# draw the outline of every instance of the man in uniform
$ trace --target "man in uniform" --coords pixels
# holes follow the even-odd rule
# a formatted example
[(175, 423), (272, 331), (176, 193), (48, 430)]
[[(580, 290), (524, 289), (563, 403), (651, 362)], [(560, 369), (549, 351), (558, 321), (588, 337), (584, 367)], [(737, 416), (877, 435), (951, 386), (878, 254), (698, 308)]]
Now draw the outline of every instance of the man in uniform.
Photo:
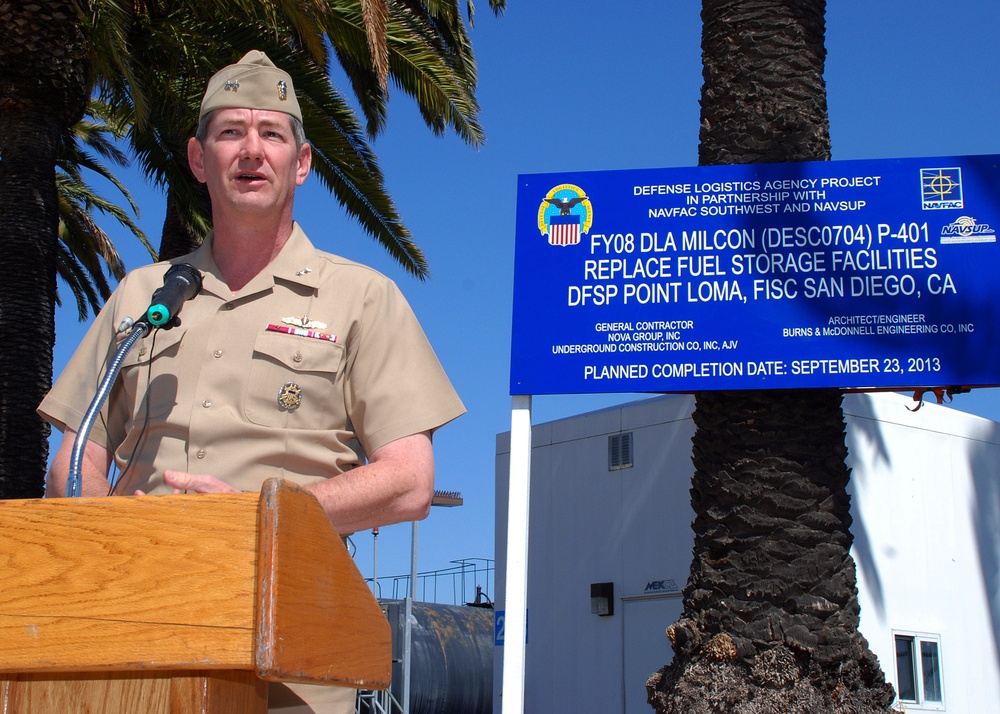
[[(391, 281), (367, 267), (315, 249), (292, 216), (294, 193), (310, 173), (311, 148), (305, 141), (291, 77), (255, 50), (211, 77), (202, 103), (198, 131), (188, 144), (189, 167), (211, 196), (214, 229), (196, 251), (171, 263), (188, 263), (202, 274), (203, 288), (196, 298), (184, 305), (181, 326), (149, 333), (131, 352), (83, 451), (82, 493), (86, 495), (258, 491), (266, 478), (279, 477), (304, 485), (317, 499), (340, 534), (427, 516), (433, 494), (432, 432), (465, 411), (404, 298)], [(74, 437), (108, 359), (124, 336), (117, 330), (124, 320), (142, 317), (170, 264), (162, 263), (133, 270), (122, 281), (38, 411), (65, 434), (48, 473), (48, 495), (63, 496)], [(353, 710), (353, 689), (290, 685), (296, 694), (271, 686), (272, 712), (336, 712)]]

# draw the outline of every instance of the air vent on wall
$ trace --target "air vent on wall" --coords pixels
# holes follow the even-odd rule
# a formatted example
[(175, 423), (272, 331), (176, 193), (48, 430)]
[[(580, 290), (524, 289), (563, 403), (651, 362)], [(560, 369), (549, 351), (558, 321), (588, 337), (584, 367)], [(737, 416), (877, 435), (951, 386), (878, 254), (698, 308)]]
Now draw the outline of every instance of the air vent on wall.
[(608, 466), (609, 470), (620, 470), (633, 467), (633, 436), (632, 432), (625, 432), (609, 436), (609, 453)]

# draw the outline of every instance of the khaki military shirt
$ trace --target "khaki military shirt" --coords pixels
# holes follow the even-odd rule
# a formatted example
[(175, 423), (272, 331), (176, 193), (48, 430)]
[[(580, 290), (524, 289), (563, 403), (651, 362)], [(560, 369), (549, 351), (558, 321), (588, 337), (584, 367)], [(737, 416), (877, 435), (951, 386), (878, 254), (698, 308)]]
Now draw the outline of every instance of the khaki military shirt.
[[(405, 299), (393, 282), (370, 268), (315, 249), (297, 223), (289, 240), (269, 267), (234, 295), (223, 281), (211, 253), (211, 234), (197, 251), (173, 262), (187, 262), (202, 271), (204, 288), (180, 310), (180, 327), (152, 331), (133, 348), (89, 438), (112, 451), (123, 476), (116, 492), (166, 492), (161, 476), (165, 469), (211, 474), (242, 490), (258, 490), (266, 478), (279, 477), (303, 484), (334, 476), (363, 462), (365, 454), (399, 438), (437, 428), (465, 411)], [(131, 271), (114, 293), (38, 411), (59, 429), (78, 429), (112, 353), (127, 333), (115, 334), (124, 318), (138, 319), (145, 312), (169, 265), (163, 262)]]

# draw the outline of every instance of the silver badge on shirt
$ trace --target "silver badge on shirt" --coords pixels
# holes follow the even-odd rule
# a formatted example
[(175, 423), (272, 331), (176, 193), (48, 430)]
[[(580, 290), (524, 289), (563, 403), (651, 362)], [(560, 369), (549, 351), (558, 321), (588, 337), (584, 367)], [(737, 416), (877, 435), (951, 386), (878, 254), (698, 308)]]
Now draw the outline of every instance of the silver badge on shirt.
[(321, 330), (327, 328), (327, 324), (316, 320), (312, 320), (307, 316), (301, 317), (286, 317), (282, 318), (282, 323), (306, 329), (317, 329)]
[(293, 382), (288, 382), (283, 385), (279, 391), (277, 398), (278, 405), (282, 410), (293, 411), (300, 406), (302, 399), (302, 391), (300, 386)]

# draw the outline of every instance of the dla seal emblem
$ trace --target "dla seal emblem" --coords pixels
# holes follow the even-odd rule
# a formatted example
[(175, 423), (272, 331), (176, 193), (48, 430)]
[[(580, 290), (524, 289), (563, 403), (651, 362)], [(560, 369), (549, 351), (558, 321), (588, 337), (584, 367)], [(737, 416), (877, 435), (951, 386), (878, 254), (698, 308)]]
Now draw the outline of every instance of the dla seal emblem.
[(542, 234), (548, 236), (549, 245), (565, 246), (580, 244), (582, 234), (588, 233), (593, 221), (593, 206), (583, 190), (573, 184), (562, 184), (550, 190), (540, 204), (538, 211), (538, 227)]

